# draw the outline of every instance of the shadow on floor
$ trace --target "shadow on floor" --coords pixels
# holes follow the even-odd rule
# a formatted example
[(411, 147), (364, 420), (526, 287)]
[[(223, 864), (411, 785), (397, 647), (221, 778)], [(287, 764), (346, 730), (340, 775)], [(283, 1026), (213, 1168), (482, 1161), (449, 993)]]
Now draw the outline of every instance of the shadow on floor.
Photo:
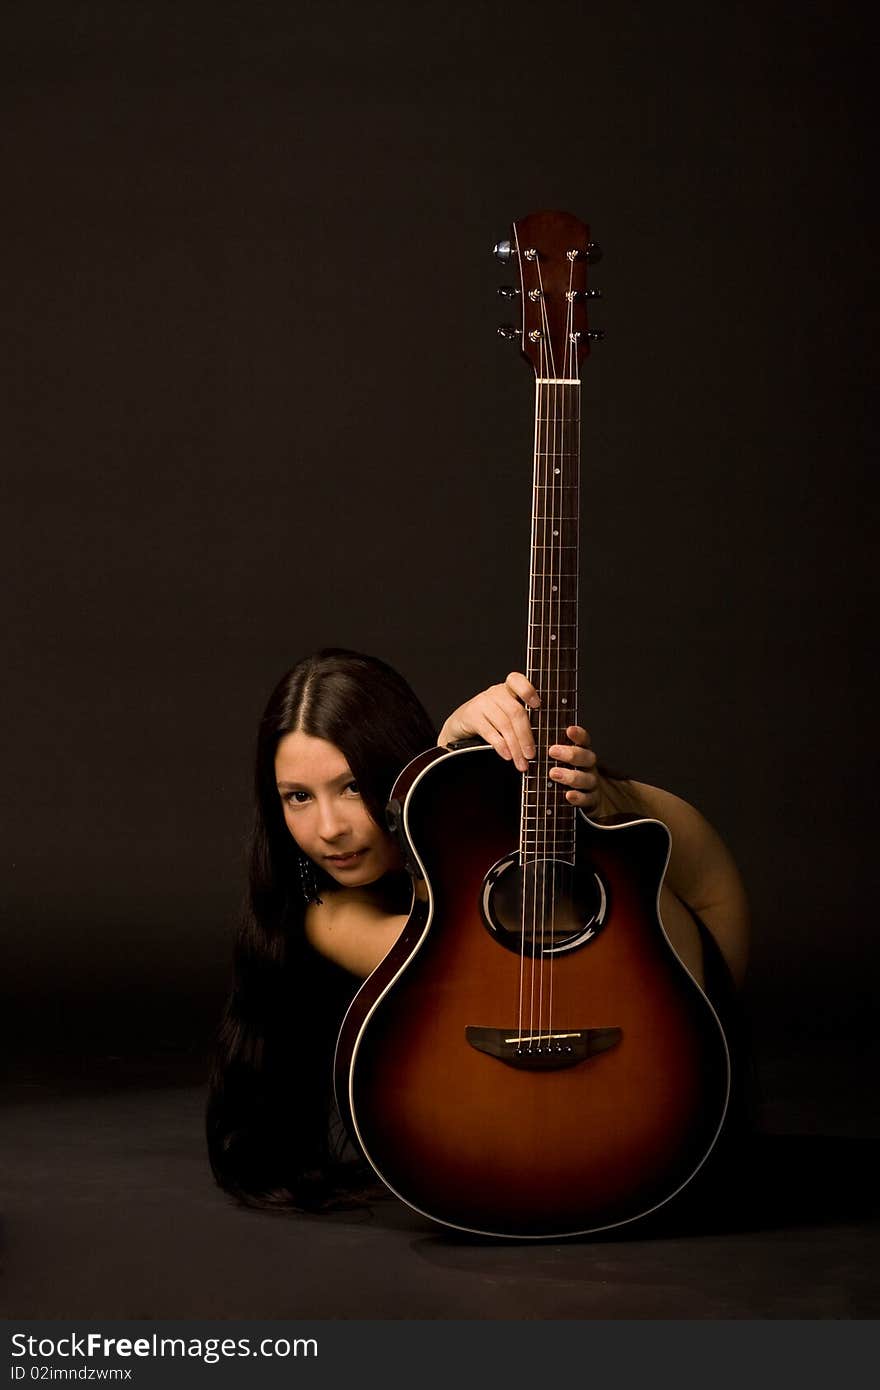
[[(880, 1215), (877, 1175), (880, 1170), (880, 1139), (803, 1135), (757, 1135), (706, 1173), (695, 1178), (685, 1192), (654, 1215), (615, 1230), (566, 1239), (605, 1243), (765, 1232), (845, 1225), (868, 1225)], [(365, 1218), (387, 1228), (424, 1228), (424, 1222), (411, 1209), (383, 1193), (375, 1192), (369, 1211), (336, 1216), (336, 1221), (362, 1222)], [(430, 1223), (420, 1243), (499, 1246), (499, 1238), (469, 1234)], [(543, 1240), (502, 1240), (505, 1247), (544, 1244)]]

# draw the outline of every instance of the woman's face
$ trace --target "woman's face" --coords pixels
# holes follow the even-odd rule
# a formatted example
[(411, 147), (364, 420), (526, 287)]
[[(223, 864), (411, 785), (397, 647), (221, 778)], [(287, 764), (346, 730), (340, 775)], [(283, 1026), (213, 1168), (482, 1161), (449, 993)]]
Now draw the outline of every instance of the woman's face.
[(352, 887), (373, 883), (386, 873), (400, 868), (399, 852), (391, 838), (370, 816), (360, 795), (344, 754), (336, 745), (296, 730), (282, 738), (277, 747), (275, 761), (276, 782), (288, 829), (300, 848), (341, 885)]

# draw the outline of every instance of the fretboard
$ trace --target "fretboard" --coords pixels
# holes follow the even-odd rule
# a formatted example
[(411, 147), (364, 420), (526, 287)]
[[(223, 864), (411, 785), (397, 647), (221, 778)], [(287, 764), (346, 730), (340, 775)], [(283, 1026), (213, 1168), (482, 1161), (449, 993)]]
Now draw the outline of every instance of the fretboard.
[(536, 381), (536, 397), (530, 585), (526, 666), (526, 674), (541, 696), (541, 708), (531, 715), (538, 753), (523, 781), (521, 851), (523, 861), (548, 858), (573, 859), (576, 809), (563, 798), (567, 788), (549, 781), (548, 773), (555, 762), (547, 757), (547, 748), (555, 742), (565, 742), (565, 728), (577, 722), (578, 629), (577, 620), (578, 574), (580, 416), (580, 383)]

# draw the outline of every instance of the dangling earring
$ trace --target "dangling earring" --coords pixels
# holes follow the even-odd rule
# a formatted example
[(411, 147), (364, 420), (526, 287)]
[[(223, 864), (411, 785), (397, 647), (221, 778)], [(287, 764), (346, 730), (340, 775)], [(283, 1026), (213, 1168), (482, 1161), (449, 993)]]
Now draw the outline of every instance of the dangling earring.
[(307, 905), (312, 903), (321, 904), (322, 900), (319, 893), (315, 873), (315, 866), (309, 857), (300, 851), (297, 857), (300, 883), (304, 898)]

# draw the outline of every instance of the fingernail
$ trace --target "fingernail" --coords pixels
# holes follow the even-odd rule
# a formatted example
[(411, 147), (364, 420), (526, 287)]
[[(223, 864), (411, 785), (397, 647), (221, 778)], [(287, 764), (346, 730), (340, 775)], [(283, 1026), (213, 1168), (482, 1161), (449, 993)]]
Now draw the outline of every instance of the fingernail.
[(541, 703), (539, 696), (534, 696), (528, 702), (531, 708), (538, 708)]

